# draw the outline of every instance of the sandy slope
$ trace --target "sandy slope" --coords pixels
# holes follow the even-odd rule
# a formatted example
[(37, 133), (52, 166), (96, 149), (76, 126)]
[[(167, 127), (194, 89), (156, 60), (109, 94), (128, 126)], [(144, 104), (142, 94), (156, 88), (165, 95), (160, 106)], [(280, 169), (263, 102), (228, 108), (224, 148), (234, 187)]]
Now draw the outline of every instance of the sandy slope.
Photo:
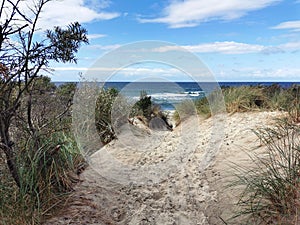
[[(222, 220), (227, 221), (232, 214), (239, 190), (224, 188), (232, 179), (232, 162), (239, 164), (251, 166), (247, 153), (254, 151), (262, 151), (263, 149), (251, 129), (272, 123), (272, 119), (281, 115), (279, 112), (258, 112), (254, 113), (233, 114), (229, 116), (223, 115), (205, 120), (198, 120), (198, 118), (191, 118), (185, 121), (172, 132), (165, 131), (149, 132), (143, 132), (127, 127), (122, 128), (119, 135), (119, 140), (110, 144), (96, 153), (91, 158), (91, 164), (82, 175), (82, 181), (75, 187), (75, 191), (60, 214), (50, 220), (45, 224), (128, 224), (132, 225), (145, 224), (170, 225), (177, 224), (190, 225), (205, 224), (224, 224)], [(227, 224), (238, 224), (238, 221), (231, 221)]]

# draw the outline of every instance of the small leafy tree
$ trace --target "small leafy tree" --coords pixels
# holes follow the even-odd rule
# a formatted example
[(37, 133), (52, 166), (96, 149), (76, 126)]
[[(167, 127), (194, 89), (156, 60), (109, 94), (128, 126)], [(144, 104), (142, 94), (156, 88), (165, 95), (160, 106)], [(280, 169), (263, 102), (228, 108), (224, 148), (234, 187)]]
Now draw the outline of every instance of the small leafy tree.
[[(88, 43), (87, 35), (87, 31), (77, 22), (71, 24), (65, 28), (56, 27), (52, 30), (47, 30), (45, 38), (41, 40), (41, 37), (37, 35), (37, 23), (45, 5), (53, 0), (35, 0), (32, 7), (28, 6), (30, 11), (33, 16), (29, 17), (20, 10), (21, 0), (12, 1), (10, 0), (3, 0), (0, 6), (0, 18), (6, 18), (4, 23), (0, 24), (0, 139), (0, 149), (4, 152), (9, 170), (18, 187), (20, 187), (21, 183), (16, 162), (15, 150), (15, 144), (10, 134), (11, 126), (13, 120), (19, 118), (18, 110), (22, 104), (26, 111), (22, 120), (26, 121), (27, 131), (33, 140), (32, 151), (37, 151), (41, 144), (38, 126), (33, 123), (32, 112), (32, 106), (33, 100), (32, 98), (33, 90), (31, 85), (40, 77), (42, 71), (48, 70), (50, 61), (68, 63), (66, 62), (77, 63), (76, 54), (82, 43)], [(46, 126), (50, 123), (47, 122), (40, 126)], [(22, 98), (26, 95), (26, 99)]]

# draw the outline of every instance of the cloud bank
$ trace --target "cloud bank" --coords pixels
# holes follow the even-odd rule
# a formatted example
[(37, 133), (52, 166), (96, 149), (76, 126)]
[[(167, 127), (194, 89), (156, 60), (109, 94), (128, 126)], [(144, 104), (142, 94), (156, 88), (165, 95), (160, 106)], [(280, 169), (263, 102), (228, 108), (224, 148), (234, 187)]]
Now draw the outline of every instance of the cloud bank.
[(161, 17), (150, 19), (138, 19), (142, 23), (163, 23), (167, 24), (171, 28), (194, 27), (202, 23), (213, 20), (232, 20), (237, 19), (244, 16), (250, 12), (264, 8), (276, 3), (280, 1), (278, 0), (236, 0), (222, 0), (224, 1), (216, 0), (205, 1), (203, 0), (194, 0), (178, 1), (172, 0), (170, 4), (163, 10), (163, 16)]

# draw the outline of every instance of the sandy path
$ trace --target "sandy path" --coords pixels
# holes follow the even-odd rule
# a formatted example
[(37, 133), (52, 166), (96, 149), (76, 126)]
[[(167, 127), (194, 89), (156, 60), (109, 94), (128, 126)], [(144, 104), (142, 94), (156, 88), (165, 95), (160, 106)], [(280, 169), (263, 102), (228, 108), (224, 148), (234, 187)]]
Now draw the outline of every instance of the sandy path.
[[(273, 118), (280, 116), (279, 112), (260, 112), (254, 113), (235, 114), (230, 116), (223, 115), (215, 120), (209, 119), (199, 122), (196, 118), (192, 118), (185, 122), (173, 132), (163, 131), (142, 134), (133, 131), (121, 133), (117, 142), (112, 143), (105, 147), (106, 155), (99, 152), (92, 156), (92, 166), (88, 167), (81, 177), (82, 181), (75, 187), (75, 191), (67, 203), (64, 211), (50, 220), (45, 224), (127, 224), (131, 225), (146, 224), (168, 225), (181, 224), (187, 225), (214, 224), (223, 224), (222, 219), (226, 221), (232, 214), (238, 190), (225, 189), (225, 187), (232, 178), (232, 167), (230, 162), (246, 165), (250, 163), (246, 152), (261, 150), (260, 145), (251, 129), (271, 123)], [(214, 121), (223, 124), (224, 129), (211, 128)], [(214, 145), (222, 144), (220, 150), (215, 156)], [(127, 136), (130, 132), (135, 138)], [(101, 177), (96, 170), (100, 171)], [(209, 165), (205, 170), (202, 169)]]

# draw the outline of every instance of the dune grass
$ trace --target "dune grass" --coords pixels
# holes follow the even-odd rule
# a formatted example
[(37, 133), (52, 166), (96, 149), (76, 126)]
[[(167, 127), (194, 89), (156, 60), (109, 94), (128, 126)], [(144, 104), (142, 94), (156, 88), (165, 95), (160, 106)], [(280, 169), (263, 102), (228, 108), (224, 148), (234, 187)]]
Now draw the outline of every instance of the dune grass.
[[(274, 84), (270, 86), (259, 86), (261, 85), (253, 86), (225, 87), (221, 87), (223, 95), (227, 113), (245, 112), (254, 111), (273, 111), (277, 110), (286, 111), (289, 115), (290, 119), (295, 122), (300, 122), (300, 85), (295, 84), (288, 88), (281, 88), (278, 84)], [(191, 111), (193, 107), (201, 117), (207, 118), (211, 116), (211, 111), (209, 103), (211, 101), (213, 101), (214, 95), (219, 94), (212, 91), (208, 96), (201, 99), (195, 100), (192, 105), (189, 105), (184, 101), (176, 106), (177, 111), (174, 115), (174, 118), (177, 123), (180, 123), (180, 115), (181, 113), (183, 118), (190, 113), (185, 113), (185, 111)]]
[(72, 189), (74, 183), (78, 181), (77, 173), (85, 164), (79, 150), (71, 133), (65, 132), (56, 132), (43, 139), (43, 146), (36, 151), (31, 151), (33, 142), (28, 140), (22, 151), (18, 153), (18, 163), (19, 173), (21, 177), (21, 188), (17, 187), (9, 175), (9, 173), (5, 167), (1, 168), (0, 195), (0, 212), (1, 224), (40, 224), (41, 220), (51, 215), (54, 208), (60, 204)]
[(239, 209), (235, 217), (243, 216), (248, 218), (247, 224), (277, 224), (292, 225), (300, 223), (300, 127), (291, 122), (287, 119), (277, 120), (276, 126), (269, 128), (262, 128), (254, 131), (261, 142), (266, 148), (265, 154), (255, 155), (250, 158), (255, 166), (251, 168), (240, 166), (235, 166), (237, 173), (237, 179), (233, 186), (241, 186), (244, 190), (237, 204)]

